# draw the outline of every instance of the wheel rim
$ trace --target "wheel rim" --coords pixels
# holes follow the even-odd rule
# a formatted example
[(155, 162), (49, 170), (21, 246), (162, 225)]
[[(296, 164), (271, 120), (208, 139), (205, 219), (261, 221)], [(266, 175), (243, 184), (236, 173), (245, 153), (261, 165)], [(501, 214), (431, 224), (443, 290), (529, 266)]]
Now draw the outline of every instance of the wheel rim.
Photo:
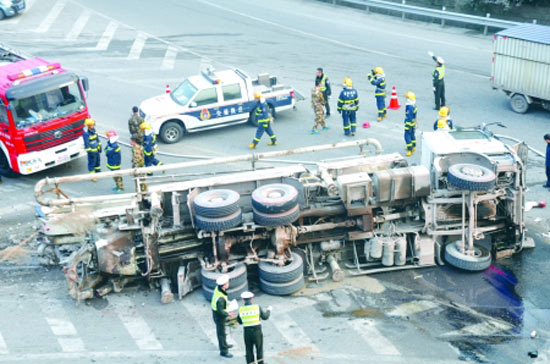
[(514, 97), (513, 102), (514, 108), (518, 110), (522, 110), (525, 109), (526, 105), (526, 103), (525, 98), (517, 96), (519, 97)]
[(466, 166), (461, 169), (461, 172), (468, 176), (479, 177), (483, 176), (483, 172), (480, 168), (476, 168), (476, 167), (472, 165), (473, 166)]
[(180, 134), (178, 129), (174, 127), (170, 127), (165, 130), (165, 138), (169, 141), (176, 141), (179, 139), (180, 135)]

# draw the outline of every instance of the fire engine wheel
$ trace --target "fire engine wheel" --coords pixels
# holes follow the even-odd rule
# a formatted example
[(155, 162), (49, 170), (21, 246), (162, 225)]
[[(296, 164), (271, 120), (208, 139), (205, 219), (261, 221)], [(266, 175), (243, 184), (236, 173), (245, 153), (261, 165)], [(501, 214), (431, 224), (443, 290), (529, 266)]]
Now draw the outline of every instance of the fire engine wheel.
[(195, 215), (195, 222), (198, 228), (203, 230), (210, 231), (221, 231), (229, 229), (239, 225), (242, 221), (242, 212), (240, 208), (232, 214), (222, 217), (211, 218), (198, 215)]
[(160, 137), (164, 143), (168, 144), (172, 144), (178, 142), (183, 136), (185, 132), (184, 127), (179, 123), (175, 121), (170, 121), (163, 124), (160, 130)]
[(297, 220), (300, 214), (299, 205), (297, 205), (288, 211), (284, 212), (277, 213), (273, 213), (265, 214), (267, 213), (262, 213), (253, 208), (253, 212), (254, 220), (257, 224), (264, 226), (269, 226), (271, 227), (288, 225)]
[(297, 205), (298, 197), (298, 192), (295, 187), (287, 184), (269, 184), (258, 188), (253, 191), (251, 196), (252, 200), (252, 205), (258, 212), (270, 214), (288, 211)]
[(10, 167), (7, 159), (3, 152), (0, 149), (0, 175), (10, 178), (14, 178), (19, 176), (19, 174), (13, 171)]
[(469, 271), (482, 271), (488, 268), (491, 264), (491, 256), (489, 251), (485, 248), (481, 246), (474, 245), (474, 255), (468, 255), (461, 252), (460, 246), (461, 242), (457, 241), (446, 245), (445, 250), (445, 260), (451, 265), (457, 268)]
[(474, 164), (465, 163), (463, 164), (454, 164), (449, 167), (447, 177), (450, 184), (461, 189), (473, 191), (487, 191), (494, 187), (496, 178), (494, 172), (485, 167)]
[(268, 282), (260, 278), (259, 280), (260, 284), (260, 288), (266, 293), (273, 295), (277, 295), (279, 296), (292, 294), (298, 291), (303, 287), (305, 283), (303, 274), (301, 274), (294, 280), (289, 282), (281, 283), (274, 283)]
[(205, 270), (203, 267), (201, 270), (201, 279), (203, 287), (206, 287), (210, 289), (214, 289), (216, 285), (216, 279), (222, 275), (227, 274), (229, 277), (230, 290), (232, 286), (233, 287), (238, 287), (247, 281), (247, 268), (245, 264), (238, 264), (226, 273), (222, 273), (223, 272)]
[(292, 256), (292, 261), (288, 261), (286, 265), (282, 266), (265, 262), (258, 263), (259, 277), (265, 281), (271, 283), (285, 283), (293, 281), (298, 277), (303, 274), (303, 261), (301, 256), (293, 251)]
[(203, 217), (214, 218), (227, 216), (236, 212), (239, 208), (239, 204), (238, 204), (240, 197), (239, 193), (228, 189), (215, 189), (203, 192), (196, 196), (193, 202), (195, 213)]
[[(230, 287), (227, 292), (229, 301), (230, 300), (237, 299), (240, 299), (240, 294), (248, 290), (248, 282), (244, 282), (241, 286), (236, 286), (238, 287), (232, 288)], [(202, 292), (204, 297), (207, 301), (211, 301), (214, 289), (214, 288), (207, 287), (203, 285), (202, 288)]]
[(524, 95), (520, 94), (514, 94), (510, 99), (510, 105), (513, 111), (517, 113), (523, 114), (527, 112), (529, 108), (529, 104), (527, 100)]

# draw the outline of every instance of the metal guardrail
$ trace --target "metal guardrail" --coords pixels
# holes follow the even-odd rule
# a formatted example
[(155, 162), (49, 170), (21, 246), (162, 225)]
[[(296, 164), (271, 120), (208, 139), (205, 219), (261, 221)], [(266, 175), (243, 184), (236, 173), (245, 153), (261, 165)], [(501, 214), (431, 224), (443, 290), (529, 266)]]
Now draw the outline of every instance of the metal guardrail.
[(484, 27), (484, 34), (486, 35), (489, 27), (502, 29), (521, 24), (523, 23), (518, 22), (491, 18), (489, 13), (484, 17), (447, 11), (445, 7), (442, 7), (442, 10), (420, 7), (406, 4), (406, 0), (402, 0), (402, 3), (397, 3), (379, 0), (327, 0), (331, 3), (336, 5), (341, 4), (352, 4), (364, 7), (367, 12), (372, 8), (389, 10), (401, 13), (403, 20), (407, 14), (435, 18), (441, 20), (441, 26), (445, 26), (445, 22), (450, 21), (478, 25)]

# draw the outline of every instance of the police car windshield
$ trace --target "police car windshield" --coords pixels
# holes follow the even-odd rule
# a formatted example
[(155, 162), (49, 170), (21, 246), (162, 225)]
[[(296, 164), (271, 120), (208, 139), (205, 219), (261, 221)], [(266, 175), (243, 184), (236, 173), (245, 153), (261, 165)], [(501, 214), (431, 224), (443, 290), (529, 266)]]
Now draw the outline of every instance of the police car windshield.
[(197, 88), (194, 86), (186, 79), (170, 94), (173, 100), (181, 105), (186, 105), (189, 101), (195, 94), (197, 92)]
[(17, 99), (11, 102), (11, 108), (13, 115), (15, 127), (19, 129), (30, 126), (42, 123), (83, 110), (85, 107), (79, 87), (77, 83), (73, 82), (57, 88), (48, 90), (28, 97)]

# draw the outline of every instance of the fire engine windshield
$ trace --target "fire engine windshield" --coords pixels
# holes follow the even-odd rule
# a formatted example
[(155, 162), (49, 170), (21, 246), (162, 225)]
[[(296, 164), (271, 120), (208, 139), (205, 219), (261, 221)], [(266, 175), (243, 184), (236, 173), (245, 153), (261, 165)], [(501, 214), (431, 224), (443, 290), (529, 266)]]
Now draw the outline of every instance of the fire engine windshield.
[(75, 81), (58, 88), (52, 89), (27, 97), (16, 99), (11, 102), (11, 108), (13, 112), (15, 127), (22, 128), (52, 120), (84, 109), (85, 105), (78, 85)]
[(197, 88), (188, 80), (184, 80), (171, 94), (171, 96), (174, 101), (182, 105), (186, 105), (189, 101), (195, 94), (197, 92)]

